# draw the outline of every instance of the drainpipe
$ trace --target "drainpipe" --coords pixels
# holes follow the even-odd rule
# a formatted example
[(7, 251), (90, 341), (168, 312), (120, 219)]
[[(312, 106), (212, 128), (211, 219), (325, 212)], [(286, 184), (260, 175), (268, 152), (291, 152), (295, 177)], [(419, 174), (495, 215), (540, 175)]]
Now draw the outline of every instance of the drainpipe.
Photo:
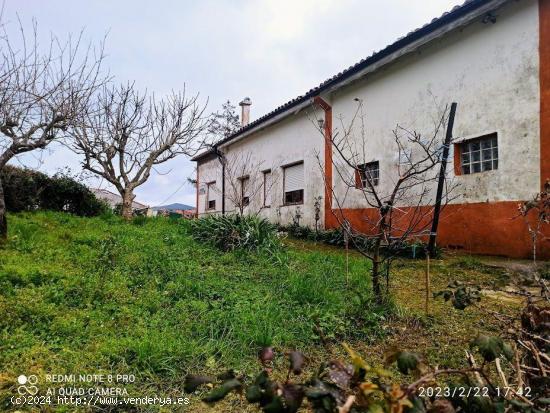
[(332, 159), (332, 106), (320, 96), (316, 96), (313, 100), (313, 103), (319, 106), (324, 112), (324, 171), (325, 175), (324, 180), (325, 180), (324, 213), (325, 229), (330, 226), (329, 220), (332, 214), (332, 190), (333, 192), (332, 184), (333, 170)]
[(221, 192), (222, 196), (222, 215), (225, 215), (225, 165), (226, 162), (224, 154), (217, 148), (219, 147), (214, 147), (214, 150), (216, 155), (222, 166), (222, 188)]

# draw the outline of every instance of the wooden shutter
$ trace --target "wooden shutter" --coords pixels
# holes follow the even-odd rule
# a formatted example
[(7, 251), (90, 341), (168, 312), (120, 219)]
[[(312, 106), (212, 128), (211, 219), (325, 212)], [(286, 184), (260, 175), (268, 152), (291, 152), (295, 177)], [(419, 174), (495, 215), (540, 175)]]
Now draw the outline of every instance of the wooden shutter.
[(359, 164), (354, 171), (355, 185), (356, 188), (359, 189), (363, 189), (363, 184), (361, 178), (361, 173), (359, 169), (362, 167)]
[(301, 163), (285, 168), (284, 173), (285, 173), (284, 180), (284, 193), (304, 189), (304, 165), (305, 164)]

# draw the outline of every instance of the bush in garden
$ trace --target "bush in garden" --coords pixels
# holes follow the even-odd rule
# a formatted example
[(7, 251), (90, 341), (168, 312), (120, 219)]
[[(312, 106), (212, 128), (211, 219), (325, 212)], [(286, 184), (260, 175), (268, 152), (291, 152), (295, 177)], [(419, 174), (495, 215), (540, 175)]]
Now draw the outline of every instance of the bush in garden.
[(299, 239), (313, 239), (315, 236), (315, 232), (308, 227), (306, 226), (295, 225), (291, 225), (285, 229), (292, 237)]
[(282, 245), (277, 235), (277, 230), (275, 226), (264, 219), (256, 216), (226, 215), (209, 215), (209, 216), (191, 221), (191, 232), (194, 238), (201, 242), (209, 244), (224, 251), (231, 251), (238, 250), (276, 252), (282, 250)]
[(6, 206), (7, 210), (11, 212), (18, 212), (28, 210), (35, 210), (40, 208), (42, 193), (45, 189), (49, 181), (49, 177), (42, 173), (28, 169), (19, 168), (8, 165), (1, 171), (1, 179), (4, 191)]
[(63, 174), (57, 174), (50, 178), (49, 182), (42, 194), (41, 205), (41, 209), (67, 212), (81, 216), (97, 216), (107, 211), (109, 208), (103, 201), (98, 199), (86, 186)]
[[(315, 240), (323, 242), (327, 244), (341, 247), (345, 247), (346, 239), (344, 231), (340, 228), (337, 229), (331, 229), (318, 232), (315, 236)], [(362, 248), (367, 249), (371, 246), (372, 242), (368, 237), (359, 235), (354, 238), (355, 244), (350, 240), (348, 244), (350, 248), (354, 248), (358, 247)]]
[[(345, 237), (344, 232), (341, 228), (336, 229), (320, 230), (316, 231), (307, 227), (293, 224), (288, 226), (279, 226), (280, 230), (288, 233), (291, 237), (299, 239), (304, 239), (312, 241), (321, 242), (330, 245), (341, 247), (345, 247)], [(396, 257), (400, 257), (418, 259), (426, 258), (426, 244), (418, 240), (411, 240), (398, 245), (394, 243), (393, 248), (392, 255)], [(349, 242), (349, 247), (369, 251), (372, 246), (373, 240), (367, 236), (358, 234), (354, 236), (354, 240)], [(441, 256), (441, 248), (436, 247), (433, 259)]]
[[(392, 256), (399, 257), (417, 259), (425, 259), (427, 256), (427, 244), (419, 240), (413, 240), (409, 241), (405, 241), (399, 245), (395, 245), (395, 250)], [(432, 258), (437, 258), (441, 257), (442, 253), (442, 249), (436, 245), (434, 251)]]
[(37, 171), (10, 166), (6, 166), (2, 171), (1, 179), (4, 191), (7, 210), (13, 212), (40, 210), (49, 210), (67, 212), (81, 216), (97, 216), (107, 211), (108, 207), (104, 202), (96, 198), (94, 194), (84, 185), (64, 174), (57, 174), (52, 177)]

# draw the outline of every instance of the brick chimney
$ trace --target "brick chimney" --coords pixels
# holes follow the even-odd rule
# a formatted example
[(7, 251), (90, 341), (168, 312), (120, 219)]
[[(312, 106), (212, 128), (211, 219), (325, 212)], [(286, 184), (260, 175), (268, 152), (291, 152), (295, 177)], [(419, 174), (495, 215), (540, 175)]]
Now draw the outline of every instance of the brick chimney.
[(243, 127), (248, 125), (250, 121), (250, 107), (252, 103), (250, 98), (249, 97), (245, 97), (239, 104), (240, 105), (242, 110), (241, 115), (241, 126)]

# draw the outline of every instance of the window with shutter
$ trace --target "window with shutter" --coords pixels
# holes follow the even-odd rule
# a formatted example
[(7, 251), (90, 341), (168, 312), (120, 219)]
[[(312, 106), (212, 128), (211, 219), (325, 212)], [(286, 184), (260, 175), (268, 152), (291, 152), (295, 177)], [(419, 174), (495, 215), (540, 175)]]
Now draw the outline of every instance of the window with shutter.
[(298, 164), (292, 165), (284, 168), (284, 204), (286, 205), (299, 204), (303, 203), (304, 191), (304, 166), (303, 162)]

